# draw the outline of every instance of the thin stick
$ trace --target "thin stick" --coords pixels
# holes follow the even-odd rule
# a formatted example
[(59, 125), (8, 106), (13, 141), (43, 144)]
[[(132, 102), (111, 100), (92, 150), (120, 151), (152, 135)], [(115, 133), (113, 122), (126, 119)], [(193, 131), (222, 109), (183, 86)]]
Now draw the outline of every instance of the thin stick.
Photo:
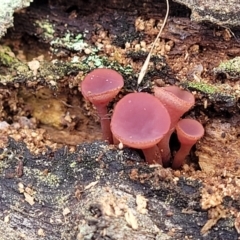
[(167, 19), (169, 14), (169, 0), (166, 0), (167, 8), (166, 14), (164, 20), (164, 21), (158, 34), (155, 40), (154, 41), (149, 53), (143, 65), (139, 74), (138, 80), (137, 82), (138, 86), (142, 81), (147, 71), (147, 70), (151, 56), (156, 43), (162, 32), (166, 24)]

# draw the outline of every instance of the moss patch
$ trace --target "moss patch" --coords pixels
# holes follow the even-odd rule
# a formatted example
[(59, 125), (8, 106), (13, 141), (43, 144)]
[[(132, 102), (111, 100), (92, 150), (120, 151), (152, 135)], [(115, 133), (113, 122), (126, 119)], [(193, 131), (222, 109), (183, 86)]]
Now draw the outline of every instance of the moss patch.
[(210, 84), (201, 82), (185, 82), (183, 85), (190, 89), (201, 92), (207, 94), (214, 94), (218, 92), (218, 88)]

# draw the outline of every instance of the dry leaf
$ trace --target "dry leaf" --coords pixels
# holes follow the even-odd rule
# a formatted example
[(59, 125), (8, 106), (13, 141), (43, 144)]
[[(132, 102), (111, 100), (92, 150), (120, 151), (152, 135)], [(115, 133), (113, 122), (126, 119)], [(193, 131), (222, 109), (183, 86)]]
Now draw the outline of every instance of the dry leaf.
[(33, 60), (29, 62), (28, 63), (29, 68), (33, 71), (33, 75), (36, 76), (37, 74), (37, 70), (38, 70), (40, 66), (40, 62), (37, 60)]
[(94, 181), (96, 182), (93, 182), (87, 185), (84, 189), (85, 190), (87, 190), (95, 186), (98, 182), (99, 181)]
[(29, 188), (31, 187), (26, 187), (25, 190), (25, 192), (32, 196), (34, 193), (33, 189)]
[(27, 193), (25, 192), (23, 193), (25, 197), (25, 201), (27, 202), (32, 206), (35, 202), (34, 201), (34, 197), (33, 197)]
[(137, 211), (141, 213), (142, 214), (146, 214), (147, 212), (147, 208), (146, 210), (148, 200), (143, 196), (139, 194), (139, 195), (136, 196)]
[(18, 183), (18, 191), (21, 193), (25, 192), (24, 191), (24, 185), (22, 183)]
[(227, 216), (227, 210), (221, 205), (220, 205), (210, 209), (208, 211), (208, 217), (210, 218), (202, 228), (201, 230), (201, 234), (206, 234), (220, 219), (228, 217)]
[(132, 229), (136, 230), (138, 229), (138, 225), (136, 217), (135, 217), (130, 209), (127, 209), (127, 212), (125, 214), (125, 218), (128, 224)]
[(240, 233), (240, 213), (238, 213), (236, 218), (235, 221), (234, 225), (239, 235)]
[(10, 216), (8, 215), (4, 217), (4, 222), (7, 223), (10, 221)]
[(100, 202), (102, 206), (102, 210), (103, 214), (105, 214), (109, 216), (116, 216), (114, 217), (122, 216), (127, 208), (126, 201), (127, 200), (123, 198), (119, 198), (116, 196), (111, 192), (110, 192), (106, 194), (100, 199)]
[(44, 238), (45, 234), (44, 230), (40, 228), (37, 232), (37, 233), (39, 236), (43, 236)]
[(70, 209), (69, 208), (65, 208), (63, 211), (63, 215), (65, 216), (69, 214), (70, 213)]
[(217, 223), (218, 219), (209, 219), (202, 228), (201, 230), (201, 234), (203, 234), (203, 235), (207, 233), (207, 231), (208, 231)]

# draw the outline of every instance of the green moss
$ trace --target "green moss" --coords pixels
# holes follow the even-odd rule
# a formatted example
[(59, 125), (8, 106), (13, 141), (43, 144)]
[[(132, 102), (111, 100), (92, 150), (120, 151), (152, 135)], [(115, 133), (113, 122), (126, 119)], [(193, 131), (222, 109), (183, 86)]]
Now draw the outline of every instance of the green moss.
[[(88, 67), (87, 69), (86, 65), (81, 63), (80, 61), (75, 63), (71, 62), (56, 61), (52, 62), (41, 62), (40, 68), (39, 68), (36, 76), (33, 75), (33, 71), (29, 69), (27, 63), (21, 62), (14, 58), (12, 59), (4, 57), (6, 63), (7, 60), (9, 64), (9, 66), (2, 66), (0, 69), (1, 69), (0, 80), (2, 83), (7, 82), (12, 82), (12, 81), (21, 79), (25, 81), (36, 81), (39, 79), (43, 79), (47, 82), (52, 82), (50, 83), (56, 82), (60, 79), (73, 73), (76, 73), (80, 71), (85, 71), (90, 68)], [(1, 51), (0, 53), (0, 62), (1, 60)]]
[(183, 84), (184, 85), (188, 88), (208, 94), (214, 94), (218, 92), (218, 88), (210, 84), (201, 82), (188, 82)]
[(40, 67), (39, 70), (39, 76), (43, 77), (44, 78), (46, 82), (51, 81), (57, 81), (62, 78), (71, 74), (76, 73), (80, 71), (84, 71), (87, 70), (86, 66), (81, 62), (67, 62), (59, 61), (55, 61), (51, 63), (47, 62), (42, 62)]
[[(57, 87), (57, 82), (67, 76), (72, 75), (77, 75), (80, 70), (86, 73), (96, 68), (103, 67), (115, 69), (115, 70), (120, 72), (126, 79), (133, 75), (134, 75), (132, 67), (130, 65), (126, 66), (121, 65), (117, 61), (113, 61), (104, 56), (99, 56), (97, 51), (93, 51), (91, 54), (80, 57), (81, 56), (74, 56), (71, 61), (66, 61), (56, 60), (51, 62), (45, 61), (40, 62), (40, 66), (37, 72), (37, 75), (34, 75), (32, 70), (29, 68), (28, 64), (17, 59), (14, 54), (9, 47), (0, 47), (0, 81), (3, 83), (18, 81), (20, 78), (22, 82), (30, 81), (34, 81), (43, 80), (47, 83), (54, 87)], [(80, 35), (75, 38), (80, 41), (81, 35)], [(69, 35), (65, 40), (69, 39)]]
[(9, 67), (13, 64), (17, 62), (19, 61), (16, 59), (14, 54), (9, 47), (5, 46), (0, 46), (0, 63), (5, 66)]
[(15, 55), (8, 46), (0, 46), (0, 70), (1, 74), (0, 75), (0, 79), (1, 83), (12, 81), (17, 77), (25, 75), (24, 76), (31, 72), (29, 69), (29, 68), (26, 63), (24, 63), (18, 60)]
[(41, 20), (36, 20), (35, 23), (36, 27), (40, 28), (39, 32), (42, 34), (44, 40), (47, 41), (51, 41), (54, 37), (55, 30), (54, 29), (54, 25), (53, 25), (47, 20), (39, 21)]

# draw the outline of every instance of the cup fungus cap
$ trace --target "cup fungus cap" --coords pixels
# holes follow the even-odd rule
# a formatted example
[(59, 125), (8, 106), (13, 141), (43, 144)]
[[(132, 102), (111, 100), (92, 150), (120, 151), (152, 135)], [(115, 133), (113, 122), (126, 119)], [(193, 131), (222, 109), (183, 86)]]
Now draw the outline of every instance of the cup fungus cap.
[(112, 134), (110, 128), (110, 120), (108, 116), (108, 111), (107, 106), (110, 101), (117, 95), (123, 86), (124, 82), (122, 76), (117, 71), (110, 69), (104, 68), (100, 68), (92, 71), (86, 75), (82, 82), (79, 86), (79, 89), (82, 93), (85, 99), (91, 102), (95, 106), (101, 121), (102, 135), (103, 140), (107, 140), (109, 143), (113, 143)]
[(163, 137), (168, 131), (170, 127), (170, 118), (168, 113), (166, 109), (162, 103), (156, 98), (150, 94), (146, 93), (130, 93), (121, 99), (116, 105), (113, 114), (111, 122), (111, 130), (115, 138), (127, 146), (139, 149), (146, 149), (151, 147), (157, 144)]
[(194, 95), (191, 93), (176, 86), (169, 86), (165, 87), (155, 87), (154, 90), (154, 95), (164, 104), (168, 111), (170, 115), (171, 119), (171, 127), (175, 127), (175, 125), (178, 121), (180, 117), (194, 105), (195, 101)]
[(181, 119), (176, 126), (177, 135), (179, 140), (181, 144), (192, 145), (194, 145), (198, 139), (199, 140), (204, 134), (204, 129), (201, 123), (193, 119)]
[(94, 70), (87, 74), (81, 84), (81, 91), (85, 99), (86, 99), (91, 102), (95, 105), (100, 104), (108, 104), (119, 92), (123, 86), (124, 84), (123, 77), (116, 71), (111, 69), (103, 68), (99, 68)]

